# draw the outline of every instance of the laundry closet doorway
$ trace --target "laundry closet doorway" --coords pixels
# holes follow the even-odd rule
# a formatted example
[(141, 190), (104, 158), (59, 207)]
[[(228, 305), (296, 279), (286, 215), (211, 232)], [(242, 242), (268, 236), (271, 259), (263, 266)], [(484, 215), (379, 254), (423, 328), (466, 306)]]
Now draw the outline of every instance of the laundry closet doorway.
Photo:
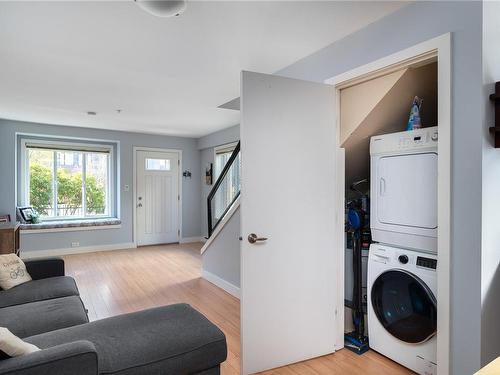
[[(437, 247), (438, 251), (437, 294), (437, 354), (438, 374), (449, 374), (450, 339), (449, 335), (450, 263), (450, 198), (451, 186), (450, 172), (451, 150), (451, 85), (451, 66), (450, 35), (446, 34), (327, 80), (326, 82), (335, 86), (338, 145), (337, 169), (340, 177), (337, 181), (336, 193), (338, 201), (343, 202), (339, 207), (338, 216), (344, 217), (344, 204), (346, 200), (346, 186), (364, 176), (370, 177), (370, 164), (368, 151), (370, 136), (405, 131), (401, 126), (401, 121), (376, 105), (398, 82), (411, 82), (425, 92), (427, 97), (433, 97), (429, 93), (433, 85), (426, 85), (425, 80), (437, 75), (437, 88), (436, 103), (424, 103), (424, 111), (435, 112), (428, 117), (437, 122), (426, 126), (439, 125), (437, 173)], [(335, 249), (343, 249), (336, 252), (336, 258), (338, 285), (344, 286), (345, 244), (344, 225), (338, 225), (335, 238), (339, 241)], [(339, 314), (337, 322), (336, 347), (344, 347), (344, 332), (349, 315)], [(398, 102), (402, 100), (407, 107), (407, 114), (412, 100), (400, 96), (411, 95), (402, 91), (392, 90), (392, 101)], [(351, 108), (341, 101), (345, 93), (352, 98), (366, 101), (356, 109), (356, 100), (349, 100)], [(365, 116), (374, 109), (369, 125), (359, 126)], [(372, 91), (351, 89), (364, 84), (373, 86)], [(344, 292), (337, 302), (337, 306), (344, 306)], [(370, 129), (370, 125), (376, 126), (382, 124), (378, 129)], [(390, 121), (381, 121), (384, 115)], [(420, 74), (418, 79), (411, 78), (416, 74)], [(352, 152), (352, 150), (366, 150), (363, 152)]]

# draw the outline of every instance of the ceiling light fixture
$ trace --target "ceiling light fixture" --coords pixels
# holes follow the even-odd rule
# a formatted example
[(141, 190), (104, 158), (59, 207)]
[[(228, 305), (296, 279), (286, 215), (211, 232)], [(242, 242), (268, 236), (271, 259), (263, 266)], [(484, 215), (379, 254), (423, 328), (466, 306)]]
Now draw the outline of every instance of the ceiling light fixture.
[(185, 11), (187, 5), (185, 0), (134, 0), (135, 3), (141, 8), (147, 12), (155, 16), (160, 17), (167, 17), (178, 16)]

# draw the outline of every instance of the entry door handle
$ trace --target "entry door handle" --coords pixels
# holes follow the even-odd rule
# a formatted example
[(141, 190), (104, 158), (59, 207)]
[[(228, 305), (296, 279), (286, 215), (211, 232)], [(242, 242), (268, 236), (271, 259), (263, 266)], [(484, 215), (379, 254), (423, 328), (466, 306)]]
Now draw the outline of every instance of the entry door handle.
[(248, 235), (248, 242), (252, 244), (256, 243), (257, 242), (262, 242), (267, 240), (269, 238), (263, 237), (259, 237), (254, 233), (252, 233)]

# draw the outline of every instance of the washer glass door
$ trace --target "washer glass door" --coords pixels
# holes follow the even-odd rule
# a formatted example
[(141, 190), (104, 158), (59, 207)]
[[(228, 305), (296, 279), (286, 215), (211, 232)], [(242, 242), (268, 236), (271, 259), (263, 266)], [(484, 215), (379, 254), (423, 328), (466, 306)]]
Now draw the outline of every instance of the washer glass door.
[(407, 343), (420, 343), (425, 341), (432, 337), (436, 332), (437, 323), (436, 300), (432, 292), (429, 288), (421, 279), (409, 272), (402, 270), (391, 270), (383, 273), (376, 279), (372, 287), (371, 294), (372, 306), (378, 319), (387, 331), (395, 337)]

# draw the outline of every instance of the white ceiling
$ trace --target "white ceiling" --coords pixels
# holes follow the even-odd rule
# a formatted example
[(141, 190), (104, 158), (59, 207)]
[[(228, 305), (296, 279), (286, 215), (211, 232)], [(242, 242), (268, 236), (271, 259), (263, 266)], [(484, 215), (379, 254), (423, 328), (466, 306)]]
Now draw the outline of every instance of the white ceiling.
[[(46, 123), (197, 137), (239, 123), (239, 112), (216, 107), (239, 96), (239, 76), (241, 69), (272, 73), (398, 9), (404, 3), (394, 2), (232, 2), (190, 1), (185, 13), (175, 18), (157, 18), (143, 11), (132, 0), (119, 2), (0, 2), (0, 118)], [(88, 116), (86, 111), (96, 111), (98, 116)]]

